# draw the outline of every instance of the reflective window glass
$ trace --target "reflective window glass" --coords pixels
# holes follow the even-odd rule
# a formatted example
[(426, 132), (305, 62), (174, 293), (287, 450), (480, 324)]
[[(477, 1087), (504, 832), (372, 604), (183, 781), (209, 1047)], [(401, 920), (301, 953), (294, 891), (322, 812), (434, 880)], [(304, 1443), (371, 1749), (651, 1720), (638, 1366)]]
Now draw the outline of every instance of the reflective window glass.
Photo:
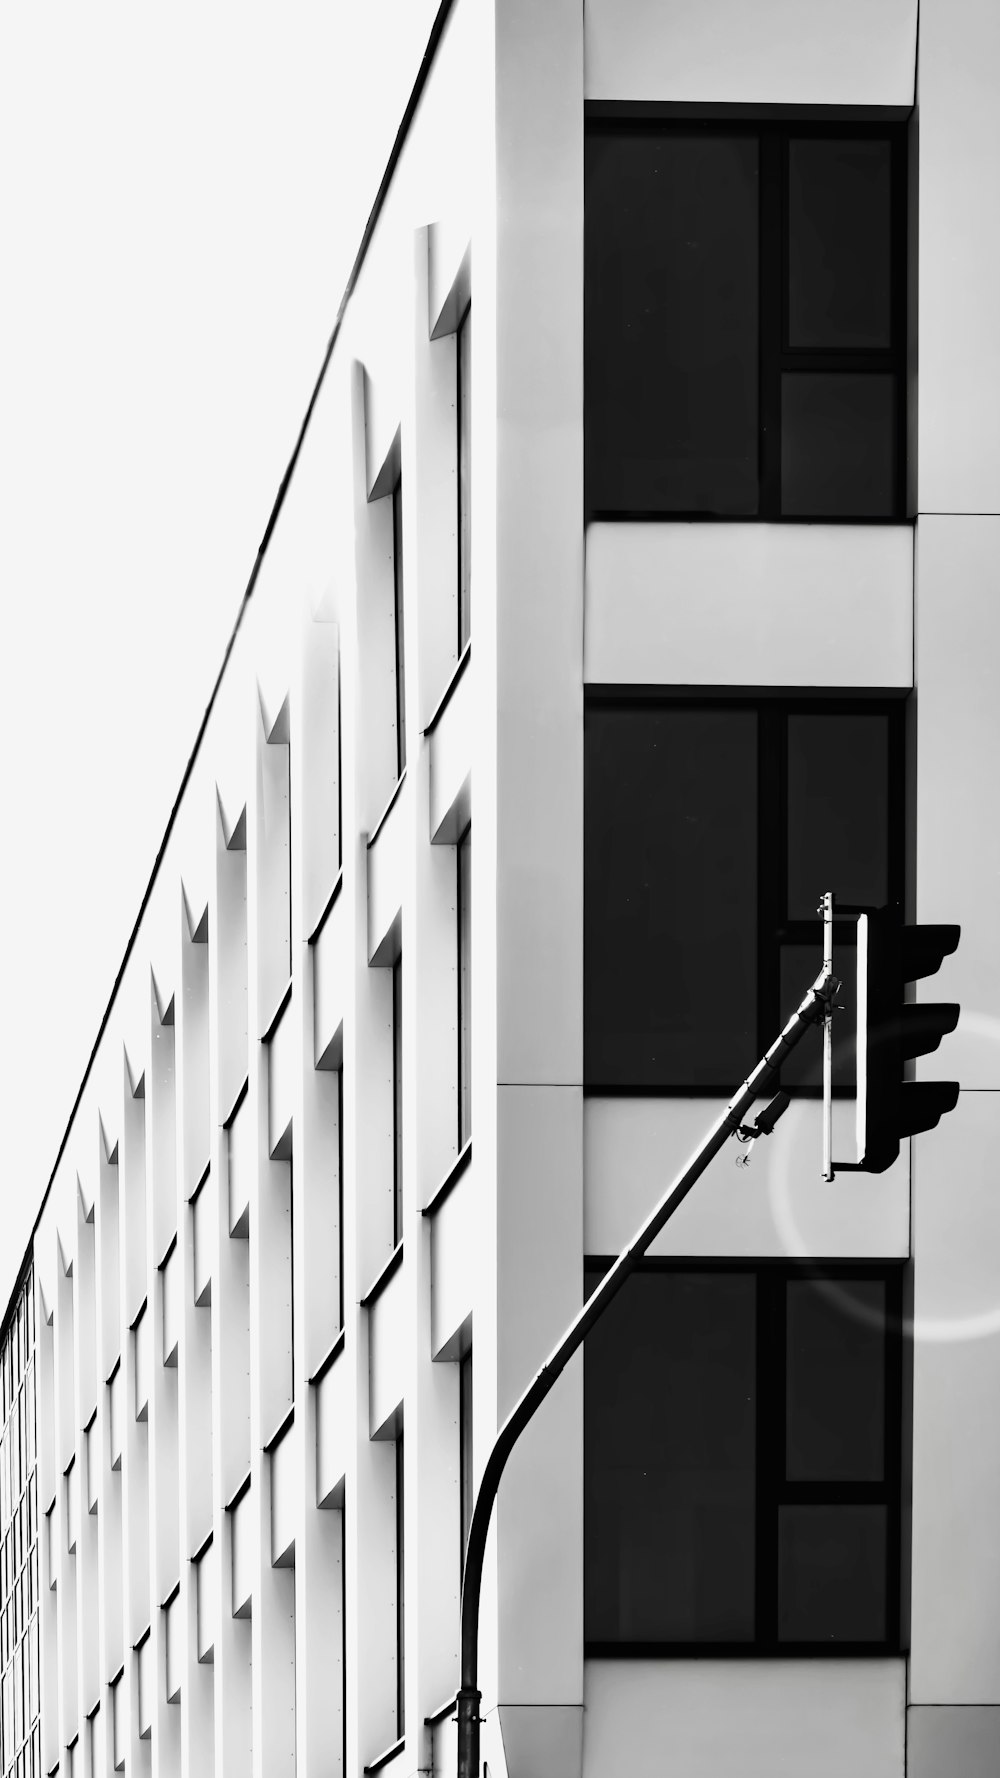
[(810, 371), (784, 371), (781, 378), (781, 512), (786, 517), (852, 516), (858, 518), (890, 518), (896, 508), (896, 376), (880, 372)]
[[(727, 1085), (753, 1064), (755, 1050), (757, 934), (756, 717), (754, 711), (591, 707), (585, 721), (585, 1080), (591, 1085)], [(724, 1021), (716, 1011), (723, 1002), (728, 1010)]]
[(788, 144), (788, 341), (792, 348), (888, 348), (892, 342), (891, 313), (891, 147), (888, 139), (809, 138), (792, 138)]
[(590, 511), (756, 514), (758, 502), (758, 145), (755, 133), (727, 134), (638, 131), (590, 131), (586, 140), (585, 321), (585, 437), (587, 504)]
[(880, 1642), (886, 1634), (887, 1510), (882, 1505), (797, 1505), (784, 1505), (779, 1512), (778, 1549), (778, 1641), (830, 1644)]
[(787, 910), (790, 920), (815, 918), (818, 890), (832, 889), (839, 899), (849, 904), (883, 906), (889, 895), (889, 723), (885, 713), (828, 713), (790, 714), (787, 729)]
[(830, 1279), (789, 1281), (787, 1288), (786, 1352), (786, 1474), (789, 1481), (882, 1481), (885, 1471), (885, 1285), (881, 1279)]
[(585, 1371), (585, 1633), (588, 1641), (750, 1641), (754, 1633), (756, 1384), (755, 1379), (755, 1280), (751, 1274), (680, 1274), (652, 1271), (633, 1276), (588, 1338)]

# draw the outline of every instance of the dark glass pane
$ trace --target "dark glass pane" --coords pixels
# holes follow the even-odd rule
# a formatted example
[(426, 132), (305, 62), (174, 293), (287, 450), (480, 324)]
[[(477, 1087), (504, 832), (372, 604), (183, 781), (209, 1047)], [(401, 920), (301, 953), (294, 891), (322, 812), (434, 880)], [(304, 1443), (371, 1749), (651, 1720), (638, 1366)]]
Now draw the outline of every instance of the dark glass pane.
[(886, 1565), (887, 1509), (878, 1505), (794, 1505), (779, 1508), (778, 1561), (778, 1635), (781, 1642), (847, 1643), (884, 1641), (886, 1633)]
[(758, 501), (758, 149), (755, 135), (589, 133), (586, 144), (585, 231), (585, 436), (587, 501), (590, 511), (756, 514)]
[(406, 763), (404, 614), (402, 502), (402, 486), (400, 477), (394, 488), (392, 498), (393, 534), (394, 602), (396, 723), (397, 727), (397, 776), (401, 773)]
[(585, 1635), (588, 1641), (750, 1641), (754, 1633), (756, 1280), (748, 1274), (687, 1274), (656, 1271), (635, 1274), (589, 1336), (585, 1351)]
[(392, 973), (393, 1092), (393, 1119), (394, 1141), (393, 1164), (393, 1241), (396, 1245), (402, 1237), (403, 1179), (402, 1032), (402, 964), (400, 956), (394, 963)]
[(459, 1372), (460, 1405), (459, 1414), (460, 1444), (460, 1471), (459, 1482), (460, 1504), (460, 1553), (461, 1557), (460, 1576), (463, 1572), (474, 1501), (473, 1486), (474, 1477), (473, 1460), (473, 1384), (472, 1353), (470, 1349), (460, 1361)]
[(471, 825), (460, 840), (458, 848), (458, 940), (459, 1050), (458, 1106), (459, 1116), (458, 1141), (461, 1148), (471, 1135), (471, 1011), (472, 967), (471, 944)]
[(885, 713), (878, 714), (790, 715), (787, 727), (788, 747), (787, 912), (791, 920), (814, 918), (821, 895), (828, 889), (847, 904), (882, 906), (888, 900), (889, 750), (889, 719)]
[(885, 1284), (878, 1279), (788, 1281), (786, 1304), (786, 1474), (789, 1481), (880, 1481), (884, 1480), (885, 1348)]
[(895, 377), (891, 374), (786, 372), (782, 376), (781, 504), (783, 516), (893, 517), (896, 505)]
[(791, 348), (888, 348), (891, 344), (891, 150), (887, 140), (807, 139), (791, 139), (788, 146), (788, 335)]
[(459, 559), (459, 623), (458, 648), (460, 653), (469, 639), (471, 624), (471, 443), (472, 409), (471, 380), (472, 329), (470, 305), (458, 330), (457, 337), (458, 503)]
[[(833, 1049), (833, 1085), (853, 1091), (856, 1085), (856, 947), (834, 941), (834, 967), (843, 984), (837, 999), (841, 1008), (834, 1016)], [(819, 972), (822, 960), (822, 927), (817, 924), (815, 945), (782, 944), (779, 954), (780, 1019), (782, 1026), (796, 1009)], [(822, 1027), (817, 1027), (813, 1033), (807, 1033), (781, 1070), (782, 1087), (822, 1087)]]
[(745, 710), (652, 709), (638, 706), (624, 709), (590, 708), (585, 719), (585, 1079), (589, 1085), (734, 1086), (754, 1063), (756, 1048), (756, 714)]
[(405, 1553), (404, 1543), (405, 1521), (405, 1465), (403, 1432), (399, 1433), (395, 1447), (395, 1530), (396, 1578), (397, 1736), (405, 1734)]

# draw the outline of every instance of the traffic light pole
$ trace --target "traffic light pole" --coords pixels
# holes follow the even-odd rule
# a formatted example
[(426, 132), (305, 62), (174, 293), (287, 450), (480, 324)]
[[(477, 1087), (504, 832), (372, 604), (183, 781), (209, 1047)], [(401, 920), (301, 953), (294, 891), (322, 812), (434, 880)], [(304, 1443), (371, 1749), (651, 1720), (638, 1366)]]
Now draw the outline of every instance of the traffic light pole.
[(705, 1136), (704, 1140), (586, 1302), (503, 1423), (483, 1471), (470, 1526), (463, 1581), (461, 1616), (461, 1685), (457, 1695), (458, 1735), (457, 1778), (480, 1778), (480, 1731), (478, 1673), (478, 1635), (481, 1586), (488, 1530), (502, 1474), (513, 1447), (565, 1367), (705, 1169), (731, 1136), (738, 1134), (747, 1142), (769, 1132), (787, 1100), (761, 1115), (756, 1127), (744, 1128), (742, 1118), (767, 1089), (782, 1064), (810, 1027), (828, 1019), (838, 984), (826, 959), (822, 970), (781, 1033)]

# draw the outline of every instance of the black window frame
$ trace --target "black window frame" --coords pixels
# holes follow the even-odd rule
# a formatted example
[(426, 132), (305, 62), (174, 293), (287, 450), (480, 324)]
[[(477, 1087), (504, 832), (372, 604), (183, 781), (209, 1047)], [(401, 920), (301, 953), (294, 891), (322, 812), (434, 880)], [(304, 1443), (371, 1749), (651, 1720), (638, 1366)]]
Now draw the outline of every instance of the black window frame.
[[(780, 963), (782, 947), (797, 944), (816, 946), (816, 974), (822, 961), (822, 919), (792, 920), (785, 917), (785, 891), (788, 873), (788, 813), (787, 718), (800, 715), (883, 715), (887, 718), (889, 815), (887, 826), (888, 903), (905, 907), (906, 861), (906, 694), (889, 690), (864, 695), (836, 692), (823, 696), (791, 689), (782, 692), (686, 693), (652, 688), (590, 685), (585, 688), (584, 714), (601, 707), (706, 710), (751, 710), (757, 716), (757, 1010), (755, 1063), (775, 1040), (782, 1026), (780, 1002)], [(599, 1081), (587, 1075), (588, 972), (586, 946), (584, 953), (584, 1096), (719, 1098), (719, 1083), (654, 1084)], [(842, 947), (857, 947), (856, 917), (846, 914), (834, 921), (834, 955)], [(822, 1093), (819, 1086), (796, 1085), (788, 1089), (795, 1095), (813, 1099)], [(853, 1098), (855, 1086), (833, 1085), (834, 1097)]]
[[(726, 1656), (744, 1659), (855, 1658), (890, 1658), (906, 1653), (903, 1610), (904, 1463), (903, 1459), (904, 1355), (904, 1261), (877, 1260), (745, 1260), (713, 1257), (644, 1259), (637, 1269), (641, 1272), (736, 1273), (756, 1279), (755, 1598), (755, 1633), (752, 1641), (601, 1641), (584, 1636), (584, 1658), (680, 1658)], [(882, 1483), (786, 1481), (783, 1473), (786, 1423), (786, 1328), (782, 1305), (788, 1282), (815, 1280), (854, 1282), (862, 1279), (882, 1282), (885, 1288), (884, 1431), (884, 1478)], [(886, 1636), (877, 1642), (779, 1640), (777, 1632), (778, 1590), (778, 1513), (781, 1505), (885, 1505), (887, 1516), (885, 1593)], [(614, 1262), (616, 1256), (584, 1258), (584, 1298)], [(584, 1561), (589, 1548), (585, 1486)]]
[[(738, 117), (680, 118), (598, 101), (585, 104), (585, 137), (688, 135), (755, 136), (759, 144), (758, 427), (759, 502), (756, 514), (654, 508), (624, 511), (595, 505), (585, 484), (585, 522), (912, 524), (907, 508), (907, 363), (909, 336), (908, 287), (908, 129), (907, 120), (852, 121), (839, 116), (771, 119)], [(891, 346), (885, 349), (793, 348), (788, 344), (788, 144), (793, 139), (888, 140), (891, 151)], [(889, 372), (895, 376), (893, 511), (886, 515), (781, 513), (781, 383), (782, 371)], [(585, 434), (587, 426), (587, 399), (584, 393)], [(585, 439), (585, 466), (590, 461)], [(585, 276), (585, 333), (587, 301)]]

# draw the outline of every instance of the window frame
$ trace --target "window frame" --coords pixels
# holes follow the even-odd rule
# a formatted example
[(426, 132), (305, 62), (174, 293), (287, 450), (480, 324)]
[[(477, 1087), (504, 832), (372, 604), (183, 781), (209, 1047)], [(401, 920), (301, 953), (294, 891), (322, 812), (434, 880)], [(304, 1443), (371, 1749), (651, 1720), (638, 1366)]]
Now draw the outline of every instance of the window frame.
[[(780, 961), (782, 946), (816, 944), (817, 971), (821, 960), (822, 918), (807, 921), (786, 919), (788, 804), (787, 728), (789, 717), (817, 715), (832, 716), (885, 715), (888, 725), (887, 903), (905, 907), (906, 863), (906, 692), (877, 690), (861, 695), (840, 691), (821, 696), (791, 688), (729, 695), (624, 686), (586, 685), (584, 703), (585, 725), (589, 711), (604, 708), (753, 711), (757, 718), (757, 1006), (755, 1063), (780, 1033)], [(691, 1098), (720, 1096), (719, 1084), (657, 1084), (596, 1081), (587, 1076), (588, 976), (586, 939), (584, 955), (584, 1096)], [(844, 946), (856, 947), (856, 917), (847, 915), (834, 921), (834, 954)], [(789, 1089), (795, 1097), (816, 1098), (822, 1088), (797, 1084)], [(855, 1087), (834, 1085), (834, 1097), (854, 1098)]]
[[(904, 1438), (904, 1260), (751, 1260), (701, 1256), (643, 1259), (636, 1270), (647, 1273), (735, 1273), (755, 1276), (756, 1288), (755, 1583), (755, 1634), (745, 1642), (699, 1640), (655, 1641), (608, 1641), (588, 1638), (584, 1626), (584, 1658), (707, 1658), (723, 1656), (745, 1659), (854, 1658), (895, 1658), (907, 1651), (903, 1628)], [(786, 1428), (786, 1316), (777, 1312), (788, 1283), (812, 1280), (856, 1282), (862, 1279), (883, 1282), (886, 1292), (884, 1379), (884, 1482), (788, 1482), (783, 1475)], [(799, 1504), (849, 1505), (876, 1504), (886, 1507), (885, 1639), (877, 1642), (783, 1641), (778, 1638), (778, 1514), (781, 1506)], [(584, 1261), (585, 1297), (614, 1262), (616, 1256), (587, 1256)], [(587, 1560), (587, 1490), (584, 1486), (584, 1564)]]
[[(676, 117), (648, 108), (596, 102), (585, 103), (585, 137), (691, 135), (756, 137), (759, 149), (758, 274), (758, 509), (756, 514), (656, 508), (623, 510), (595, 505), (585, 484), (585, 522), (816, 523), (864, 525), (913, 524), (907, 509), (907, 362), (909, 338), (908, 287), (908, 123), (904, 118), (873, 121), (827, 118)], [(788, 343), (788, 268), (789, 264), (788, 145), (792, 138), (889, 141), (891, 154), (890, 303), (892, 345), (886, 348), (792, 348)], [(884, 515), (783, 513), (781, 509), (781, 373), (795, 370), (894, 375), (896, 382), (893, 434), (894, 467), (892, 512)], [(585, 467), (589, 460), (586, 442), (588, 404), (584, 390)]]

